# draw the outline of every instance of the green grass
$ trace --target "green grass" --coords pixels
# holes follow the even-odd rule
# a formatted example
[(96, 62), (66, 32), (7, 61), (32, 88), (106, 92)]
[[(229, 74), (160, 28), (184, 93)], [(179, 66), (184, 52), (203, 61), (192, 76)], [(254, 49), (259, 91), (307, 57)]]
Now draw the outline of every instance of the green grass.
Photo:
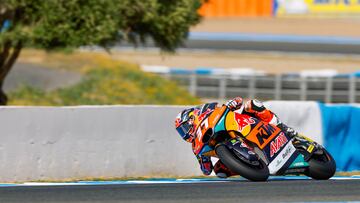
[[(50, 92), (46, 92), (40, 89), (24, 86), (9, 94), (9, 105), (26, 105), (57, 106), (80, 105), (102, 105), (125, 104), (147, 104), (170, 105), (184, 105), (199, 104), (200, 100), (192, 96), (185, 90), (181, 88), (175, 83), (156, 75), (150, 73), (142, 72), (138, 66), (134, 64), (112, 60), (107, 57), (89, 55), (88, 59), (88, 63), (82, 62), (82, 68), (76, 67), (77, 71), (81, 70), (84, 75), (83, 80), (79, 83), (73, 86), (68, 87), (55, 90)], [(75, 55), (64, 55), (60, 58), (58, 53), (54, 59), (59, 61), (56, 66), (72, 66), (70, 57), (79, 58)], [(84, 58), (83, 53), (81, 57)]]

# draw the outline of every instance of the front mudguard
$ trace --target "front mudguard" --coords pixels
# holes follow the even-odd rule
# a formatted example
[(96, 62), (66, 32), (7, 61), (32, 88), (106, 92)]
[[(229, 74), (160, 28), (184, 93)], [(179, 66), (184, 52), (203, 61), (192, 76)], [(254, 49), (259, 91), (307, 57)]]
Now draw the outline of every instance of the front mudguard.
[(254, 150), (251, 149), (246, 145), (239, 139), (238, 138), (234, 138), (222, 143), (224, 145), (231, 151), (241, 160), (249, 164), (253, 165), (257, 165), (259, 160), (259, 158), (257, 154), (252, 151)]

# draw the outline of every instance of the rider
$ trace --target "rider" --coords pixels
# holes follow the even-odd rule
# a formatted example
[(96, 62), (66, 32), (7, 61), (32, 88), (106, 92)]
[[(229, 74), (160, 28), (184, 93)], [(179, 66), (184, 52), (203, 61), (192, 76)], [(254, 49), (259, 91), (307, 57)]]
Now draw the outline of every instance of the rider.
[[(205, 118), (217, 107), (217, 103), (207, 103), (202, 105), (186, 109), (179, 113), (175, 121), (175, 125), (176, 129), (182, 138), (187, 142), (192, 143), (193, 151), (199, 162), (202, 171), (204, 175), (210, 175), (213, 169), (217, 176), (222, 178), (226, 178), (230, 176), (237, 175), (226, 167), (220, 160), (213, 166), (211, 160), (209, 156), (204, 156), (201, 151), (198, 153), (195, 152), (194, 147), (194, 142), (196, 134), (195, 132), (198, 124)], [(244, 105), (242, 97), (236, 97), (228, 101), (224, 104), (232, 111), (238, 110), (244, 106), (242, 114), (244, 113), (257, 118), (264, 122), (272, 124), (277, 126), (284, 131), (291, 137), (297, 136), (297, 132), (291, 128), (280, 122), (278, 118), (274, 113), (267, 109), (265, 107), (261, 101), (255, 99), (247, 101)]]

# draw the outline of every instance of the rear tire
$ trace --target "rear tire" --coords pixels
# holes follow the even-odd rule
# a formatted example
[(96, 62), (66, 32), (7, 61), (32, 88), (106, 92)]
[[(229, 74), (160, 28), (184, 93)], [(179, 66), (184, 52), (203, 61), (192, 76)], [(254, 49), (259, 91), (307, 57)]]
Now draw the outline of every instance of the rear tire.
[(267, 166), (263, 160), (259, 159), (259, 163), (258, 167), (252, 166), (244, 162), (237, 158), (235, 154), (229, 150), (227, 146), (223, 145), (218, 145), (215, 150), (218, 156), (222, 163), (223, 163), (232, 171), (247, 179), (254, 181), (265, 181), (268, 179), (269, 175), (269, 171)]
[(335, 161), (331, 155), (324, 149), (322, 149), (324, 153), (321, 155), (313, 155), (308, 162), (309, 164), (309, 168), (307, 172), (305, 174), (310, 177), (317, 180), (326, 180), (332, 177), (335, 173), (336, 169), (336, 165)]

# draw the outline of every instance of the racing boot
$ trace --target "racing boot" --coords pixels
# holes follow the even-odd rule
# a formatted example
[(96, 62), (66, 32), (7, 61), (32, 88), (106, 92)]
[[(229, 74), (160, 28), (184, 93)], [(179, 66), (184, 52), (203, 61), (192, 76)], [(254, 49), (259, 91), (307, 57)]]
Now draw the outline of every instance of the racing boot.
[(323, 151), (321, 145), (320, 145), (314, 141), (304, 136), (299, 134), (298, 132), (284, 124), (278, 119), (277, 120), (278, 122), (277, 127), (278, 127), (288, 136), (292, 138), (292, 142), (295, 148), (303, 150), (307, 152), (305, 158), (305, 160), (309, 160), (312, 155), (312, 154), (321, 155), (323, 154)]
[(314, 153), (312, 154), (322, 155), (323, 153), (323, 152), (320, 145), (314, 141), (306, 137), (299, 134), (295, 137), (294, 138), (293, 143), (296, 148), (301, 148), (306, 151), (307, 151), (311, 154)]
[(280, 122), (277, 126), (278, 127), (282, 130), (285, 134), (293, 139), (293, 145), (297, 148), (304, 148), (306, 150), (309, 145), (309, 144), (308, 140), (304, 139), (304, 138), (299, 136), (298, 132), (284, 124)]
[(214, 171), (217, 177), (222, 178), (228, 178), (228, 177), (237, 175), (239, 175), (233, 172), (229, 169), (219, 160), (214, 166)]
[(310, 139), (306, 137), (299, 134), (298, 132), (282, 123), (278, 124), (278, 126), (281, 130), (285, 132), (285, 134), (292, 138), (293, 138), (293, 145), (298, 149), (302, 149), (309, 152), (310, 154), (314, 153), (315, 154), (321, 155), (323, 152), (322, 150), (318, 150), (321, 148), (317, 143)]
[(288, 136), (295, 139), (298, 135), (298, 132), (284, 124), (280, 122), (277, 126), (278, 127)]

